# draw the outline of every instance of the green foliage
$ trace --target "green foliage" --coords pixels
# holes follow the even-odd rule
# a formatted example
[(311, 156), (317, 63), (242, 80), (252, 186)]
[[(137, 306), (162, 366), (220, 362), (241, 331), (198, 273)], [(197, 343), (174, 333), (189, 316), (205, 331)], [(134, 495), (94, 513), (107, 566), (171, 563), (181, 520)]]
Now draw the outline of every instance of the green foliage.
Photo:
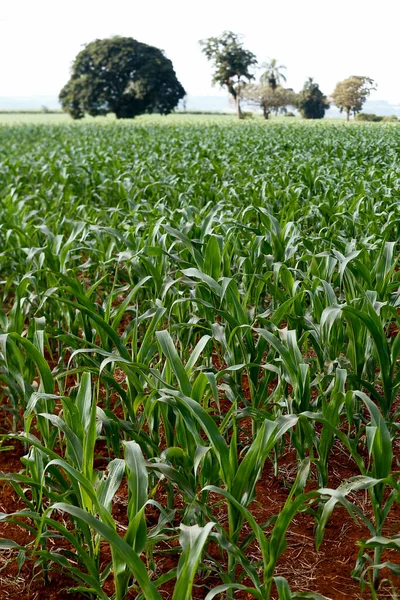
[(361, 112), (354, 117), (358, 121), (375, 122), (379, 122), (381, 121), (385, 118), (372, 113), (363, 113)]
[(396, 115), (386, 116), (380, 116), (375, 114), (369, 113), (363, 113), (361, 112), (355, 116), (355, 120), (357, 121), (376, 122), (380, 122), (397, 123), (399, 120), (397, 116)]
[(297, 94), (297, 105), (303, 117), (307, 119), (322, 119), (325, 115), (325, 111), (330, 107), (328, 100), (319, 88), (319, 85), (310, 78), (305, 83), (302, 90)]
[(277, 115), (280, 112), (285, 113), (287, 106), (296, 106), (297, 102), (296, 94), (290, 89), (286, 89), (280, 86), (271, 87), (270, 85), (258, 84), (260, 85), (249, 84), (244, 90), (243, 97), (250, 101), (255, 103), (262, 108), (263, 112), (264, 118), (268, 119), (270, 113), (274, 111)]
[(333, 103), (339, 108), (341, 112), (346, 111), (347, 120), (349, 120), (351, 111), (354, 115), (361, 112), (363, 105), (370, 94), (371, 91), (376, 89), (374, 80), (368, 77), (362, 76), (352, 76), (338, 83), (332, 95)]
[(114, 113), (117, 118), (132, 118), (143, 113), (150, 112), (170, 113), (184, 96), (185, 91), (176, 77), (171, 61), (167, 59), (161, 50), (126, 37), (115, 37), (108, 39), (96, 40), (88, 44), (76, 57), (71, 69), (71, 78), (61, 91), (59, 97), (63, 109), (75, 119), (82, 118), (86, 112), (92, 116)]
[(241, 36), (230, 31), (225, 31), (221, 36), (208, 38), (199, 42), (203, 52), (207, 59), (213, 63), (214, 71), (212, 80), (213, 84), (217, 84), (226, 88), (233, 99), (237, 108), (238, 116), (241, 117), (240, 103), (240, 99), (243, 87), (254, 78), (250, 68), (257, 64), (257, 60), (254, 54), (244, 48), (241, 40)]
[(286, 76), (281, 72), (287, 68), (283, 65), (278, 65), (277, 59), (273, 58), (261, 64), (261, 68), (265, 69), (260, 78), (260, 83), (263, 85), (267, 85), (274, 90), (280, 85), (281, 81), (286, 82)]
[[(200, 577), (209, 599), (223, 593), (231, 600), (238, 590), (259, 599), (322, 598), (310, 592), (291, 592), (289, 580), (276, 576), (276, 566), (285, 549), (288, 527), (300, 512), (315, 525), (315, 542), (320, 547), (331, 514), (339, 504), (367, 527), (352, 574), (377, 597), (384, 567), (397, 574), (396, 562), (387, 562), (384, 549), (399, 550), (398, 536), (389, 530), (400, 500), (399, 476), (395, 464), (398, 435), (400, 363), (398, 243), (400, 239), (399, 130), (397, 126), (360, 124), (236, 122), (232, 117), (165, 121), (152, 116), (128, 123), (0, 127), (0, 273), (2, 309), (0, 313), (0, 397), (3, 412), (1, 450), (6, 453), (16, 441), (25, 444), (19, 467), (0, 474), (0, 478), (18, 500), (18, 510), (0, 515), (11, 537), (18, 526), (29, 538), (23, 547), (14, 539), (0, 540), (0, 545), (20, 564), (25, 561), (48, 583), (59, 570), (73, 578), (72, 592), (101, 599), (120, 600), (128, 598), (159, 600), (168, 581), (175, 599), (190, 598)], [(332, 457), (340, 442), (340, 451), (354, 463), (354, 477), (332, 489)], [(287, 489), (284, 502), (272, 509), (260, 494), (272, 473)], [(289, 450), (294, 454), (290, 477), (281, 456)]]

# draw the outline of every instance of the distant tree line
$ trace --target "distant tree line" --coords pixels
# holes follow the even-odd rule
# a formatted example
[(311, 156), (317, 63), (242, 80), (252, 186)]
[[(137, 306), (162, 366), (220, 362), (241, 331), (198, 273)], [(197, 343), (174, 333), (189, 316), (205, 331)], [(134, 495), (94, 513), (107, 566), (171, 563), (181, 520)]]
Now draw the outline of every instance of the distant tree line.
[[(276, 59), (272, 59), (260, 66), (263, 70), (258, 83), (254, 83), (255, 76), (252, 70), (257, 64), (257, 59), (253, 53), (243, 47), (242, 36), (226, 30), (221, 36), (208, 38), (200, 41), (203, 53), (213, 64), (214, 72), (212, 81), (227, 89), (234, 100), (239, 119), (242, 115), (240, 103), (242, 99), (256, 104), (262, 109), (264, 117), (268, 119), (271, 113), (286, 112), (288, 107), (297, 108), (305, 119), (319, 119), (324, 117), (326, 111), (330, 106), (328, 99), (319, 88), (318, 84), (311, 78), (306, 81), (302, 90), (297, 94), (290, 88), (285, 88), (280, 84), (287, 81), (283, 73), (286, 67), (278, 64)], [(350, 114), (360, 113), (363, 105), (372, 90), (376, 89), (375, 83), (371, 78), (363, 76), (353, 76), (338, 83), (331, 97), (333, 102), (341, 112), (345, 111), (348, 121)]]
[[(108, 39), (95, 40), (84, 47), (74, 60), (71, 71), (71, 77), (58, 95), (63, 109), (76, 120), (87, 114), (94, 116), (114, 113), (117, 118), (132, 118), (139, 114), (155, 112), (167, 114), (176, 108), (179, 101), (185, 98), (186, 92), (176, 76), (172, 63), (160, 49), (137, 41), (132, 38), (116, 36)], [(211, 37), (200, 41), (202, 52), (213, 65), (212, 82), (226, 89), (233, 100), (239, 119), (243, 116), (241, 104), (244, 99), (248, 104), (260, 107), (266, 120), (273, 113), (287, 113), (288, 107), (297, 108), (305, 119), (322, 119), (330, 105), (327, 97), (312, 78), (308, 78), (300, 92), (295, 93), (293, 89), (284, 87), (286, 67), (273, 58), (261, 64), (261, 74), (257, 83), (254, 72), (258, 63), (256, 55), (244, 47), (242, 36), (226, 30), (218, 37)], [(361, 112), (363, 104), (372, 90), (376, 89), (375, 83), (371, 78), (363, 76), (352, 76), (337, 84), (330, 100), (349, 118)]]

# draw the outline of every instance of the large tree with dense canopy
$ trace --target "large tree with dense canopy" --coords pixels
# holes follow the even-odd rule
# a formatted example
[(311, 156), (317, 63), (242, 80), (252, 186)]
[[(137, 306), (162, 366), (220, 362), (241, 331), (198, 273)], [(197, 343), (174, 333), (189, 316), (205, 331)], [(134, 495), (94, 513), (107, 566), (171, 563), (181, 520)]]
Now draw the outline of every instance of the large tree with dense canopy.
[(86, 113), (93, 116), (115, 113), (117, 118), (131, 118), (144, 113), (158, 112), (162, 114), (170, 113), (186, 93), (176, 76), (172, 63), (161, 50), (128, 37), (115, 37), (107, 39), (96, 40), (88, 44), (76, 57), (72, 67), (70, 79), (61, 91), (59, 97), (63, 109), (75, 119), (82, 118)]

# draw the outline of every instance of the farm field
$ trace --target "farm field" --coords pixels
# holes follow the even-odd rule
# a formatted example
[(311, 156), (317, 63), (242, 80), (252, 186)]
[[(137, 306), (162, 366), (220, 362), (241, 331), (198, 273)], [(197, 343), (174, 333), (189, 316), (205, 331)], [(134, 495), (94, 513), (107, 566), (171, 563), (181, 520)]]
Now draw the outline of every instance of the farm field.
[(395, 125), (245, 121), (236, 123), (232, 117), (147, 117), (129, 123), (111, 121), (0, 124), (0, 545), (0, 589), (4, 598), (182, 600), (327, 598), (331, 600), (397, 598), (400, 594), (400, 418), (400, 273), (398, 266), (400, 230), (400, 128)]
[[(43, 125), (64, 124), (72, 126), (73, 122), (68, 114), (61, 112), (57, 112), (47, 113), (39, 111), (23, 112), (14, 111), (4, 112), (0, 111), (0, 125)], [(200, 124), (212, 121), (217, 123), (226, 122), (236, 123), (237, 119), (234, 115), (229, 114), (223, 115), (214, 114), (202, 115), (198, 115), (190, 113), (177, 112), (161, 118), (159, 115), (143, 115), (136, 118), (134, 127), (138, 123), (160, 125), (176, 123), (195, 123)], [(78, 127), (82, 124), (107, 124), (116, 123), (115, 115), (109, 114), (105, 116), (92, 117), (87, 114), (80, 122), (73, 124)], [(272, 119), (278, 122), (283, 120), (285, 117), (277, 116)], [(131, 127), (133, 123), (124, 123), (120, 121), (121, 126)], [(286, 118), (285, 122), (296, 120)], [(261, 119), (260, 114), (254, 118)]]

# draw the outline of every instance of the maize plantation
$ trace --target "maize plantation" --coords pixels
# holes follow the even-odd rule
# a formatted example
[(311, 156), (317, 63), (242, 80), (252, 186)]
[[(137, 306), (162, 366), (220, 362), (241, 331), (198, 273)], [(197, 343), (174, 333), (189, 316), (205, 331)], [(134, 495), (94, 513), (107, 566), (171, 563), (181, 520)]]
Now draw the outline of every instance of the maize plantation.
[(149, 117), (126, 123), (0, 126), (0, 588), (3, 598), (83, 598), (105, 600), (295, 599), (396, 598), (400, 595), (400, 272), (397, 265), (400, 235), (400, 128), (394, 125), (277, 124)]

